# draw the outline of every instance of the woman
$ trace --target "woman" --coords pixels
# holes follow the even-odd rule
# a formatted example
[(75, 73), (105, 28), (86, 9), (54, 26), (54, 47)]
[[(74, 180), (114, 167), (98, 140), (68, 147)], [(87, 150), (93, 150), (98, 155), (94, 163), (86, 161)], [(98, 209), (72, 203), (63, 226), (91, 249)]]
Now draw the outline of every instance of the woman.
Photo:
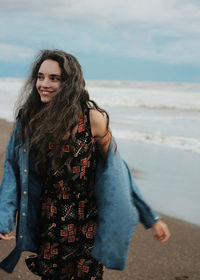
[[(93, 258), (91, 253), (94, 245), (98, 224), (98, 216), (96, 199), (94, 190), (96, 170), (100, 157), (106, 163), (108, 155), (110, 143), (113, 142), (109, 125), (109, 117), (106, 111), (97, 106), (95, 102), (89, 99), (89, 94), (85, 89), (85, 85), (80, 64), (74, 56), (58, 50), (45, 50), (40, 53), (33, 66), (31, 74), (24, 88), (26, 99), (23, 103), (17, 115), (17, 124), (8, 148), (6, 161), (9, 168), (5, 166), (4, 176), (0, 196), (9, 202), (4, 208), (14, 204), (11, 217), (18, 210), (19, 214), (18, 227), (17, 247), (16, 252), (27, 249), (38, 253), (27, 257), (26, 262), (29, 269), (34, 273), (41, 276), (43, 280), (52, 279), (102, 279), (104, 267), (98, 258)], [(169, 231), (165, 223), (156, 218), (150, 225), (155, 232), (155, 237), (163, 243), (169, 238)], [(15, 185), (15, 193), (18, 198), (6, 197), (5, 190), (6, 180), (10, 180), (11, 176), (15, 176), (15, 182), (8, 185)], [(13, 227), (14, 222), (12, 217), (12, 221), (6, 229), (0, 226), (0, 238), (7, 240), (13, 239), (13, 232), (8, 233)], [(20, 225), (25, 223), (23, 219), (27, 219), (26, 235), (20, 234), (23, 230)], [(25, 154), (19, 164), (17, 159), (20, 155), (19, 151), (22, 146)], [(3, 265), (10, 273), (14, 265), (9, 266), (9, 259)], [(21, 166), (25, 159), (28, 160), (26, 170)], [(23, 183), (28, 172), (29, 176), (27, 184)], [(37, 251), (31, 245), (34, 241), (37, 245)], [(27, 212), (23, 212), (23, 205), (27, 205)], [(20, 211), (17, 203), (20, 199)], [(30, 186), (27, 190), (23, 184)], [(42, 186), (38, 194), (39, 184)]]

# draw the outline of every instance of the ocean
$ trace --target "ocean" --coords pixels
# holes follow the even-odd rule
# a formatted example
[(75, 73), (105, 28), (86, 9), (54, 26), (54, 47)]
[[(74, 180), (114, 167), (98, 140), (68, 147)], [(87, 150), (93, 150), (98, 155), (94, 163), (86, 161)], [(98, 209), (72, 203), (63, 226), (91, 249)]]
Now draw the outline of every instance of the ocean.
[[(86, 85), (91, 97), (110, 114), (110, 127), (118, 145), (118, 149), (131, 168), (136, 171), (136, 181), (144, 197), (154, 209), (164, 214), (200, 225), (200, 115), (200, 83), (150, 82), (120, 81), (103, 81), (87, 80)], [(14, 117), (13, 110), (19, 91), (23, 84), (24, 79), (8, 78), (0, 78), (0, 118), (13, 121)]]

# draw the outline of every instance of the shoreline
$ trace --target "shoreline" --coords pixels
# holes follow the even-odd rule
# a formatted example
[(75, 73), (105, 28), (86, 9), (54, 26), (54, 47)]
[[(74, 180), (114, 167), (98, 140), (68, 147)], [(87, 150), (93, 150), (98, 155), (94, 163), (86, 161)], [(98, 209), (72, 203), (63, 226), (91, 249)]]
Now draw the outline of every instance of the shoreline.
[[(161, 213), (161, 217), (168, 225), (172, 235), (168, 242), (164, 244), (159, 244), (153, 237), (153, 233), (151, 229), (147, 230), (140, 224), (136, 230), (131, 241), (129, 251), (129, 255), (126, 267), (124, 271), (105, 270), (104, 280), (188, 280), (200, 280), (200, 227), (197, 225), (189, 223), (179, 219), (167, 216)], [(0, 280), (14, 280), (18, 279), (25, 280), (37, 280), (41, 279), (29, 272), (24, 263), (24, 257), (31, 253), (23, 253), (19, 263), (12, 274), (8, 274), (2, 270), (0, 270)], [(5, 150), (13, 125), (13, 123), (0, 119), (0, 127), (1, 131), (0, 144), (0, 178), (2, 178), (4, 160)], [(14, 246), (14, 241), (7, 242), (0, 240), (0, 261), (8, 254)]]
[(127, 140), (117, 139), (117, 141), (121, 155), (127, 162), (129, 166), (140, 171), (139, 176), (135, 176), (136, 182), (139, 187), (142, 194), (147, 201), (155, 210), (171, 217), (174, 217), (193, 224), (200, 226), (200, 208), (199, 199), (200, 195), (199, 184), (199, 170), (200, 160), (199, 155), (171, 148), (164, 148), (157, 145), (149, 144), (144, 144)]

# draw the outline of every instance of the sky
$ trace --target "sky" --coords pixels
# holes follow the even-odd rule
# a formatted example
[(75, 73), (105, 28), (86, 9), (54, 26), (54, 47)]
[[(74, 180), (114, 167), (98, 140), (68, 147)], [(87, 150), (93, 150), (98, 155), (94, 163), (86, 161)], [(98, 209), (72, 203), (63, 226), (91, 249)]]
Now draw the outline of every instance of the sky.
[(0, 0), (0, 77), (26, 77), (30, 70), (31, 64), (40, 49), (61, 49), (76, 56), (80, 62), (86, 79), (117, 80), (156, 81), (200, 82), (200, 0), (194, 0), (67, 0)]

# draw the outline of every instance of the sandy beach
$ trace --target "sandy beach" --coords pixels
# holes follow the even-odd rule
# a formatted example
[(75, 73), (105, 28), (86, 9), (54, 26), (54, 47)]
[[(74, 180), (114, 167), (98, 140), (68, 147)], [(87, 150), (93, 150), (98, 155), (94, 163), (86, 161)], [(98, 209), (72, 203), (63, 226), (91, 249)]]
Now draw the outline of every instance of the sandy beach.
[[(124, 271), (120, 271), (106, 270), (104, 278), (106, 280), (188, 280), (200, 280), (200, 227), (174, 218), (163, 215), (160, 213), (163, 219), (168, 225), (172, 235), (169, 241), (165, 244), (160, 244), (154, 240), (152, 230), (145, 230), (143, 226), (139, 225), (131, 241), (128, 260)], [(27, 279), (32, 280), (40, 279), (29, 272), (24, 263), (24, 256), (31, 254), (26, 252), (22, 254), (20, 261), (12, 274), (8, 274), (1, 270), (0, 271), (0, 280), (8, 280)], [(4, 153), (11, 129), (12, 129), (12, 124), (3, 120), (0, 120), (0, 129), (1, 133), (0, 142), (0, 176), (2, 178)], [(1, 241), (0, 242), (0, 260), (2, 260), (14, 246), (14, 241), (10, 242)]]

